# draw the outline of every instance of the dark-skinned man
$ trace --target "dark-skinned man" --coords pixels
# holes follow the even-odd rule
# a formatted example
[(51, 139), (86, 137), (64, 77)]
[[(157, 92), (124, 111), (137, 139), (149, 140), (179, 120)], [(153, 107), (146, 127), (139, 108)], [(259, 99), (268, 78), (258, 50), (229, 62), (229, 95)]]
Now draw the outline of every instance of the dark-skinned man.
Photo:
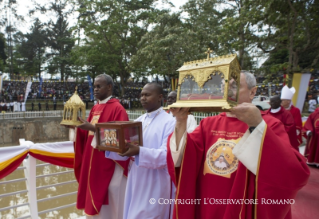
[(171, 190), (170, 178), (167, 171), (166, 158), (167, 153), (166, 151), (167, 139), (174, 129), (175, 123), (175, 119), (164, 111), (161, 106), (163, 95), (163, 89), (158, 83), (147, 83), (142, 90), (140, 100), (143, 107), (147, 112), (135, 121), (142, 121), (143, 131), (143, 148), (135, 145), (128, 144), (129, 148), (127, 152), (121, 155), (113, 152), (106, 152), (106, 157), (117, 160), (126, 160), (134, 156), (132, 165), (129, 173), (125, 201), (124, 219), (159, 218), (169, 218), (169, 205), (157, 203), (160, 198), (169, 199)]
[(111, 219), (123, 217), (123, 209), (128, 168), (128, 161), (120, 161), (116, 163), (112, 160), (105, 158), (105, 152), (95, 149), (96, 141), (94, 135), (96, 123), (115, 121), (128, 121), (128, 115), (118, 100), (112, 97), (113, 88), (114, 86), (112, 78), (109, 75), (103, 74), (96, 76), (94, 84), (94, 95), (98, 102), (91, 110), (87, 121), (79, 118), (83, 123), (77, 127), (75, 139), (75, 174), (76, 178), (79, 183), (77, 198), (77, 209), (83, 209), (88, 218), (97, 219)]
[[(231, 109), (231, 113), (222, 113), (217, 116), (208, 117), (202, 120), (199, 126), (190, 134), (186, 132), (186, 126), (189, 109), (185, 108), (171, 109), (176, 119), (176, 126), (174, 132), (168, 141), (168, 169), (172, 180), (177, 187), (173, 218), (191, 219), (196, 218), (204, 219), (217, 218), (221, 219), (240, 218), (249, 218), (272, 219), (291, 218), (291, 204), (282, 202), (284, 200), (290, 200), (294, 198), (298, 190), (306, 184), (309, 176), (309, 169), (300, 153), (292, 149), (288, 137), (281, 122), (274, 118), (261, 112), (251, 103), (257, 90), (255, 78), (250, 72), (241, 72), (238, 105)], [(174, 156), (170, 151), (178, 152), (179, 156)], [(185, 204), (185, 200), (192, 200), (192, 203)], [(277, 200), (281, 200), (280, 204), (273, 204)]]
[[(187, 132), (189, 133), (193, 132), (193, 130), (197, 127), (197, 123), (193, 115), (189, 114), (188, 116), (187, 123)], [(169, 93), (167, 99), (167, 105), (170, 105), (176, 102), (177, 98), (177, 92), (175, 91), (173, 91)], [(169, 110), (169, 114), (173, 116), (173, 115)]]
[(276, 118), (280, 121), (282, 122), (289, 137), (292, 147), (299, 151), (299, 143), (297, 135), (296, 127), (294, 119), (290, 112), (286, 111), (283, 106), (281, 106), (282, 100), (281, 102), (280, 96), (272, 96), (274, 97), (270, 98), (270, 102), (271, 108), (266, 113)]

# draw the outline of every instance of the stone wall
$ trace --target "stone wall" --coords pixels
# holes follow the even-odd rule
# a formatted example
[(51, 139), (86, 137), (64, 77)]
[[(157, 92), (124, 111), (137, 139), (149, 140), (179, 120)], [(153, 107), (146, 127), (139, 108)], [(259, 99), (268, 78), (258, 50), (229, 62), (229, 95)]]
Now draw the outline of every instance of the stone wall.
[(30, 118), (12, 119), (0, 120), (0, 146), (12, 146), (19, 145), (19, 138), (23, 138), (27, 140), (31, 141), (35, 143), (43, 142), (68, 141), (68, 129), (60, 125), (62, 118), (56, 117), (55, 118), (51, 117), (52, 118)]

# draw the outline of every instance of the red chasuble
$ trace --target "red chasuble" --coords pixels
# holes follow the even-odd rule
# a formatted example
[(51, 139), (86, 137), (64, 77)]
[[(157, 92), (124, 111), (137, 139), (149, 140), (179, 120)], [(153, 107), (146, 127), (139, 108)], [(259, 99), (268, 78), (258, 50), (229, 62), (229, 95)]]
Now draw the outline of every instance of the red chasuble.
[(286, 110), (281, 106), (281, 110), (279, 112), (275, 113), (271, 113), (271, 109), (268, 110), (267, 113), (268, 114), (276, 118), (282, 122), (289, 137), (291, 145), (298, 151), (299, 151), (299, 144), (296, 132), (296, 127), (293, 116)]
[(305, 151), (305, 155), (308, 159), (308, 163), (312, 163), (319, 164), (319, 111), (316, 111), (311, 114), (310, 115), (307, 120), (304, 127), (305, 131), (310, 131), (312, 132), (312, 136), (307, 139), (307, 143)]
[[(232, 150), (244, 134), (248, 128), (246, 124), (232, 117), (227, 117), (225, 113), (221, 113), (220, 115), (203, 119), (198, 127), (191, 134), (187, 134), (187, 141), (181, 167), (175, 170), (168, 141), (168, 151), (167, 160), (169, 173), (173, 182), (177, 186), (175, 204), (173, 215), (173, 219), (192, 219), (196, 218), (205, 219), (217, 218), (222, 219), (243, 218), (248, 219), (253, 218), (270, 219), (291, 218), (291, 204), (282, 204), (283, 200), (289, 200), (294, 198), (298, 190), (306, 184), (310, 173), (303, 156), (291, 147), (288, 137), (281, 122), (267, 114), (262, 116), (267, 125), (263, 137), (259, 157), (256, 175), (251, 172), (232, 154)], [(282, 200), (281, 204), (270, 204), (274, 200)], [(257, 204), (251, 204), (253, 198)]]
[[(95, 149), (90, 145), (94, 136), (94, 132), (77, 129), (77, 133), (75, 145), (75, 157), (74, 166), (76, 179), (79, 183), (77, 199), (77, 209), (83, 209), (87, 215), (95, 215), (99, 213), (102, 205), (108, 205), (108, 188), (114, 172), (116, 163), (112, 160), (105, 158), (105, 152)], [(117, 99), (111, 99), (105, 104), (98, 104), (93, 107), (87, 121), (93, 124), (97, 123), (113, 121), (129, 121), (128, 116), (125, 110)], [(121, 166), (124, 170), (124, 174), (126, 175), (129, 161), (117, 161), (117, 164)]]
[(292, 115), (294, 119), (297, 131), (298, 129), (299, 131), (299, 135), (297, 135), (299, 146), (302, 142), (302, 123), (301, 114), (299, 108), (296, 107), (292, 105), (291, 106), (290, 110), (288, 110)]

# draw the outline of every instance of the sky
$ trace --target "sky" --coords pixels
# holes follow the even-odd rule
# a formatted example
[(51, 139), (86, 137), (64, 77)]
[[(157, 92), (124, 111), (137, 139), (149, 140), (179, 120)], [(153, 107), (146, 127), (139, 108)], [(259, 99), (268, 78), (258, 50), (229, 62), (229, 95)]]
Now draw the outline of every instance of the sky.
[[(13, 18), (9, 19), (11, 20), (11, 24), (17, 28), (20, 32), (26, 33), (30, 31), (30, 27), (32, 26), (34, 17), (35, 18), (39, 18), (42, 23), (47, 22), (51, 19), (55, 20), (55, 14), (52, 12), (48, 12), (45, 14), (41, 14), (38, 12), (34, 14), (33, 19), (28, 16), (29, 11), (34, 8), (34, 2), (43, 5), (50, 3), (53, 0), (16, 0), (17, 4), (14, 6), (17, 10), (17, 14), (20, 15), (24, 17), (25, 21), (17, 21), (17, 20)], [(159, 8), (169, 8), (173, 11), (179, 11), (179, 8), (187, 2), (189, 1), (187, 0), (171, 0), (169, 1), (175, 5), (175, 6), (176, 7), (172, 8), (167, 4), (166, 4), (162, 2), (164, 1), (160, 0), (155, 3), (157, 4)], [(74, 13), (74, 14), (70, 16), (70, 19), (69, 23), (71, 26), (75, 24), (77, 19), (77, 13)], [(8, 18), (10, 13), (9, 13), (5, 11), (0, 11), (0, 14), (1, 18), (6, 17)], [(0, 1), (0, 7), (3, 8), (3, 5), (8, 3), (10, 1), (8, 0), (4, 0)], [(48, 77), (50, 75), (47, 75), (44, 71), (44, 77)], [(5, 32), (2, 29), (1, 32)]]
[[(34, 9), (33, 2), (41, 3), (41, 5), (47, 4), (53, 0), (16, 0), (17, 4), (17, 11), (19, 15), (25, 16), (25, 21), (23, 22), (17, 22), (17, 21), (12, 25), (14, 25), (21, 31), (25, 33), (29, 31), (31, 26), (33, 22), (32, 19), (31, 19), (27, 17), (29, 10)], [(55, 15), (54, 15), (52, 11), (50, 15), (50, 13), (42, 14), (38, 13), (33, 17), (39, 17), (42, 22), (46, 22), (50, 20), (50, 18), (54, 18)], [(185, 4), (189, 0), (170, 0), (175, 6), (175, 8), (169, 8), (173, 11), (179, 11), (181, 6)], [(75, 13), (71, 16), (69, 24), (74, 25), (76, 21), (76, 17), (79, 16)], [(166, 8), (170, 7), (166, 4), (163, 4), (163, 0), (159, 0), (157, 3), (159, 8)], [(261, 60), (255, 60), (257, 61), (257, 65), (260, 66), (265, 60), (265, 58), (261, 58)], [(2, 0), (2, 3), (0, 3), (0, 6), (6, 2), (10, 1), (8, 0)], [(6, 13), (2, 11), (1, 13), (0, 11), (0, 16), (2, 16)]]
[[(27, 17), (29, 10), (33, 9), (33, 2), (41, 3), (43, 5), (50, 2), (50, 0), (16, 0), (17, 2), (17, 10), (18, 14), (25, 16), (25, 22), (21, 23), (15, 23), (17, 24), (15, 25), (19, 27), (17, 28), (23, 32), (27, 32), (32, 24), (33, 23), (31, 19), (27, 18)], [(185, 4), (188, 0), (170, 0), (175, 6), (175, 8), (171, 8), (172, 11), (178, 11), (181, 6)], [(39, 13), (38, 12), (37, 16), (39, 16), (41, 21), (44, 22), (48, 21), (48, 20), (54, 16), (53, 14), (47, 14), (43, 15)], [(161, 2), (163, 1), (159, 0), (158, 3), (159, 6), (164, 6)], [(74, 21), (77, 16), (76, 13), (72, 16)], [(7, 1), (9, 0), (5, 0), (3, 1)]]

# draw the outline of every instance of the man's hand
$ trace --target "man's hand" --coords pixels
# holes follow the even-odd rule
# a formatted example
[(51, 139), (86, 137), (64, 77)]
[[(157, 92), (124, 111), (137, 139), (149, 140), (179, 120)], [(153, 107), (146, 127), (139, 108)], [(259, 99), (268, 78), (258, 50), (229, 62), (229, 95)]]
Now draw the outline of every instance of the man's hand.
[(189, 112), (189, 108), (170, 108), (170, 112), (171, 111), (173, 115), (176, 119), (177, 122), (187, 121), (188, 116)]
[(170, 109), (176, 119), (175, 131), (176, 143), (176, 151), (178, 151), (180, 142), (181, 139), (186, 130), (187, 124), (187, 120), (189, 112), (189, 108), (172, 108)]
[(95, 126), (85, 120), (84, 120), (80, 117), (77, 118), (82, 122), (82, 124), (77, 126), (79, 128), (83, 130), (85, 130), (95, 132)]
[(259, 110), (254, 104), (250, 103), (243, 103), (241, 104), (240, 104), (230, 110), (232, 114), (233, 114), (237, 117), (236, 118), (244, 122), (250, 127), (255, 127), (259, 125), (262, 121), (262, 117), (260, 112)]
[(140, 146), (139, 145), (135, 145), (130, 143), (126, 143), (126, 148), (130, 148), (124, 153), (122, 154), (118, 154), (123, 157), (125, 156), (130, 157), (131, 157), (139, 154), (140, 148)]

